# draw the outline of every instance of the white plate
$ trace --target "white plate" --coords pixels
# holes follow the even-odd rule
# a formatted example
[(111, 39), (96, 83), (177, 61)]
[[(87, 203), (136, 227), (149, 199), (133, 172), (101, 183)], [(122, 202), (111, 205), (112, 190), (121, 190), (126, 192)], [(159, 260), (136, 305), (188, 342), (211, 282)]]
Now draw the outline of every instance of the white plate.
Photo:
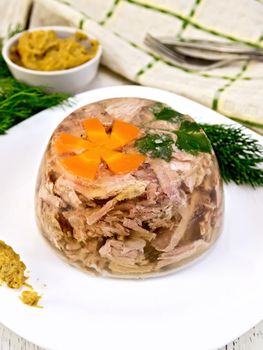
[(110, 349), (119, 350), (151, 349), (206, 350), (219, 348), (249, 329), (263, 318), (263, 281), (262, 277), (263, 259), (262, 249), (263, 243), (262, 215), (263, 211), (263, 188), (255, 190), (245, 187), (225, 186), (226, 207), (225, 222), (223, 233), (214, 248), (198, 262), (178, 272), (166, 277), (135, 281), (92, 277), (66, 264), (49, 246), (37, 230), (34, 218), (34, 189), (36, 176), (40, 159), (50, 136), (56, 125), (74, 109), (88, 103), (111, 97), (139, 97), (152, 99), (167, 103), (182, 113), (188, 113), (199, 121), (222, 123), (233, 123), (222, 116), (196, 103), (174, 94), (155, 89), (133, 86), (121, 86), (90, 91), (77, 96), (77, 106), (44, 111), (11, 129), (7, 136), (0, 136), (0, 157), (1, 161), (0, 182), (0, 218), (1, 226), (0, 237), (18, 251), (31, 272), (30, 282), (38, 291), (43, 292), (43, 309), (30, 308), (22, 304), (18, 298), (19, 292), (13, 291), (4, 287), (0, 287), (0, 322), (27, 339), (46, 348), (58, 350)]

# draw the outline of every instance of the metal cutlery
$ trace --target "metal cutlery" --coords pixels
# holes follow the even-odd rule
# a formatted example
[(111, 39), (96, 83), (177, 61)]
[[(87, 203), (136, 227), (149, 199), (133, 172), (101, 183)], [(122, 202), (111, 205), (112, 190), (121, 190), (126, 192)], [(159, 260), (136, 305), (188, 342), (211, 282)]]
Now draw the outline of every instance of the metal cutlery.
[(147, 33), (144, 42), (147, 46), (168, 60), (184, 69), (187, 69), (201, 71), (210, 70), (231, 64), (238, 61), (242, 61), (251, 59), (261, 61), (263, 61), (263, 49), (254, 48), (238, 43), (226, 42), (217, 42), (206, 40), (180, 40), (173, 37), (159, 37), (157, 38)]

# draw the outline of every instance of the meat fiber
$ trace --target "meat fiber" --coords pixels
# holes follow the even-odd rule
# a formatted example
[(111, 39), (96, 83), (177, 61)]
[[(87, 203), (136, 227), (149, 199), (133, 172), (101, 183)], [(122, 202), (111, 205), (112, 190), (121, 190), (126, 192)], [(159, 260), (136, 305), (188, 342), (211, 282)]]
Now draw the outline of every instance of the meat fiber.
[[(38, 224), (42, 233), (57, 250), (73, 264), (91, 273), (122, 277), (145, 277), (166, 273), (196, 258), (208, 249), (218, 236), (223, 212), (223, 198), (222, 185), (215, 155), (208, 153), (191, 154), (178, 149), (174, 144), (171, 162), (147, 156), (145, 162), (137, 169), (125, 175), (114, 175), (105, 164), (101, 164), (97, 178), (92, 180), (76, 176), (66, 171), (61, 165), (53, 146), (54, 142), (60, 133), (64, 132), (83, 138), (85, 133), (81, 123), (88, 118), (98, 118), (109, 132), (115, 117), (140, 127), (145, 132), (144, 125), (149, 125), (159, 133), (161, 129), (166, 129), (168, 133), (178, 129), (179, 124), (161, 120), (155, 120), (151, 109), (156, 102), (138, 98), (122, 98), (106, 100), (85, 106), (72, 113), (58, 126), (51, 138), (41, 164), (36, 190), (36, 212)], [(124, 147), (126, 152), (138, 151), (133, 143)]]

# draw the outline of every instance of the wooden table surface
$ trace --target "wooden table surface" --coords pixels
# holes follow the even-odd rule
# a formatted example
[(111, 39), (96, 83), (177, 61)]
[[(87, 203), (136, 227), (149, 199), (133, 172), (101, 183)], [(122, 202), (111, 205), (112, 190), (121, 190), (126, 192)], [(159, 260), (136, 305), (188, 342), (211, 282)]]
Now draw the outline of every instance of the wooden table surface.
[[(220, 349), (217, 350), (263, 350), (263, 322), (262, 322), (244, 335)], [(33, 344), (18, 336), (14, 333), (5, 327), (0, 324), (0, 350), (46, 350)], [(82, 349), (71, 349), (74, 350), (84, 350)], [(188, 349), (191, 350), (196, 350), (194, 349)], [(207, 348), (203, 350), (208, 350)]]
[[(240, 336), (239, 338), (218, 350), (263, 350), (263, 321), (250, 330), (245, 334)], [(45, 350), (31, 343), (20, 337), (2, 325), (0, 323), (0, 350)], [(124, 85), (131, 84), (130, 82), (117, 75), (112, 73), (104, 68), (100, 68), (99, 73), (92, 83), (86, 89), (91, 89), (110, 86), (119, 85)], [(71, 349), (74, 350), (84, 350), (82, 349)], [(213, 350), (211, 349), (203, 349), (206, 350)], [(194, 349), (188, 349), (191, 350), (196, 350)]]

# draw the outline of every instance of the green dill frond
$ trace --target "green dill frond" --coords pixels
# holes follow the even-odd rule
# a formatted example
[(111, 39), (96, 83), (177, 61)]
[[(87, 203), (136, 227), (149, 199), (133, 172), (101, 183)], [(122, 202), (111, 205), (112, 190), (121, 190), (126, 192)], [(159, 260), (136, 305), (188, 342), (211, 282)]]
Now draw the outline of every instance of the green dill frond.
[(24, 29), (22, 25), (21, 24), (17, 24), (13, 29), (10, 25), (8, 32), (8, 38), (10, 38), (19, 33), (23, 31)]
[(231, 125), (205, 124), (200, 124), (211, 142), (217, 158), (219, 165), (222, 178), (227, 183), (232, 181), (239, 185), (242, 184), (247, 184), (254, 187), (259, 186), (263, 186), (263, 169), (260, 167), (263, 163), (263, 148), (257, 141), (245, 133), (243, 128)]
[(7, 130), (7, 129), (16, 124), (43, 110), (57, 105), (65, 101), (69, 96), (63, 93), (46, 93), (41, 87), (31, 87), (23, 83), (17, 81), (11, 77), (10, 77), (0, 79), (0, 134), (4, 134)]
[(0, 134), (4, 134), (9, 128), (39, 112), (43, 110), (57, 105), (63, 103), (68, 99), (69, 95), (64, 93), (48, 93), (41, 87), (33, 87), (16, 80), (12, 77), (1, 54), (0, 57)]

